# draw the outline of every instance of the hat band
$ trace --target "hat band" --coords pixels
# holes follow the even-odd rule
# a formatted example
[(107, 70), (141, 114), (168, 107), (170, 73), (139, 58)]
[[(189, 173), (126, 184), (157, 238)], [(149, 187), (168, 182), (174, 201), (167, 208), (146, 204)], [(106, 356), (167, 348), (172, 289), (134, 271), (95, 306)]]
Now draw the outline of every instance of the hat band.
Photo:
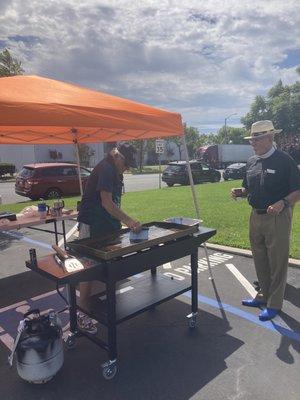
[(274, 129), (267, 131), (263, 131), (252, 133), (252, 135), (253, 137), (262, 135), (264, 134), (273, 133)]

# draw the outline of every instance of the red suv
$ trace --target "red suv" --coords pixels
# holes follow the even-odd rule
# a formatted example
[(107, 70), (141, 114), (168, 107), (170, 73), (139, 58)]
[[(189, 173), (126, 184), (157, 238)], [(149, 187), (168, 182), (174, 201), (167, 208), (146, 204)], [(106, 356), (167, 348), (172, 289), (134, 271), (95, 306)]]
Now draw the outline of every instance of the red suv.
[[(15, 192), (19, 195), (27, 197), (33, 200), (41, 198), (47, 199), (80, 194), (77, 165), (76, 164), (62, 163), (38, 163), (23, 166), (23, 167), (17, 176), (15, 184)], [(91, 172), (87, 168), (80, 167), (82, 182), (84, 186)]]

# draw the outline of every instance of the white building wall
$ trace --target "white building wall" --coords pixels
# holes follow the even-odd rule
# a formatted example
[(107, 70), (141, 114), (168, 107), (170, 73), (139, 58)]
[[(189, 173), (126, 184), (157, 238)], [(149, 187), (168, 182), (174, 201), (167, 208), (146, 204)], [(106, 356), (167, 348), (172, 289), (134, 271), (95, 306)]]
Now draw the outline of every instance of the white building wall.
[[(174, 154), (170, 159), (170, 161), (179, 161), (180, 159), (179, 151), (178, 146), (174, 143), (170, 143), (169, 146), (174, 153)], [(182, 144), (181, 147), (181, 160), (185, 160), (186, 159), (185, 154), (184, 148)], [(165, 153), (166, 155), (166, 150)]]
[(14, 164), (16, 166), (16, 170), (20, 170), (24, 164), (28, 164), (34, 162), (35, 157), (34, 154), (34, 145), (0, 145), (0, 162), (5, 162)]
[[(73, 145), (35, 145), (35, 161), (40, 163), (41, 162), (76, 162), (76, 157)], [(62, 157), (57, 159), (53, 159), (50, 155), (50, 151), (57, 151), (55, 152), (61, 153)]]
[[(45, 162), (76, 162), (76, 158), (74, 145), (0, 145), (0, 162), (8, 162), (14, 164), (17, 170), (21, 169), (23, 165), (27, 164)], [(95, 154), (91, 157), (90, 162), (91, 167), (95, 166), (104, 156), (104, 147), (103, 143), (88, 144), (88, 146), (94, 150)], [(62, 157), (55, 160), (51, 158), (50, 151), (55, 151), (61, 154)]]
[(90, 162), (90, 166), (93, 167), (104, 158), (104, 144), (102, 143), (94, 143), (88, 145), (93, 149), (95, 154), (91, 157)]
[[(76, 162), (76, 158), (75, 149), (74, 145), (35, 145), (36, 158), (36, 162)], [(95, 154), (90, 158), (90, 166), (92, 167), (96, 165), (104, 156), (104, 147), (103, 143), (92, 143), (87, 145), (93, 150)], [(55, 160), (51, 159), (50, 155), (50, 151), (55, 151), (62, 154), (62, 158)]]

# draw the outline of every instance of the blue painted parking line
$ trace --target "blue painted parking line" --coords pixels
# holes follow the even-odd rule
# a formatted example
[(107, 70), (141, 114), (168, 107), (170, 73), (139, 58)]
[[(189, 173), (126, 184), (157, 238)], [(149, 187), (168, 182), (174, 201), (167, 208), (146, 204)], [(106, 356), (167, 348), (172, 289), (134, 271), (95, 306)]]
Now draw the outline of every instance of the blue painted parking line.
[[(198, 302), (208, 305), (221, 310), (222, 309), (232, 314), (236, 315), (253, 323), (263, 328), (277, 333), (281, 335), (289, 338), (295, 340), (300, 341), (300, 333), (293, 331), (282, 326), (274, 322), (269, 321), (265, 322), (260, 321), (257, 316), (239, 309), (233, 306), (229, 305), (225, 303), (220, 303), (215, 300), (202, 295), (198, 295)], [(183, 297), (184, 296), (191, 298), (191, 292), (186, 292), (188, 293), (183, 293)]]
[(8, 232), (4, 231), (0, 231), (3, 234), (7, 235), (16, 239), (21, 240), (30, 244), (36, 245), (40, 247), (42, 247), (46, 249), (52, 249), (51, 245), (48, 244), (37, 240), (31, 239), (27, 237), (22, 234), (15, 231), (10, 231)]

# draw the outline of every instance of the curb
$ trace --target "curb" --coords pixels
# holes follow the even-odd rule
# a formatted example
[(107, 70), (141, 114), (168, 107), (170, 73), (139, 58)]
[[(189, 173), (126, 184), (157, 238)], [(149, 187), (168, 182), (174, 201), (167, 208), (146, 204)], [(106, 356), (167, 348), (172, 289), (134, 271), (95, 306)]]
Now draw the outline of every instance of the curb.
[[(250, 258), (252, 258), (252, 252), (249, 250), (231, 247), (229, 246), (219, 245), (210, 243), (206, 243), (207, 248), (214, 250), (222, 251), (225, 252), (233, 254)], [(300, 268), (300, 260), (291, 258), (289, 258), (289, 266), (291, 267)]]

